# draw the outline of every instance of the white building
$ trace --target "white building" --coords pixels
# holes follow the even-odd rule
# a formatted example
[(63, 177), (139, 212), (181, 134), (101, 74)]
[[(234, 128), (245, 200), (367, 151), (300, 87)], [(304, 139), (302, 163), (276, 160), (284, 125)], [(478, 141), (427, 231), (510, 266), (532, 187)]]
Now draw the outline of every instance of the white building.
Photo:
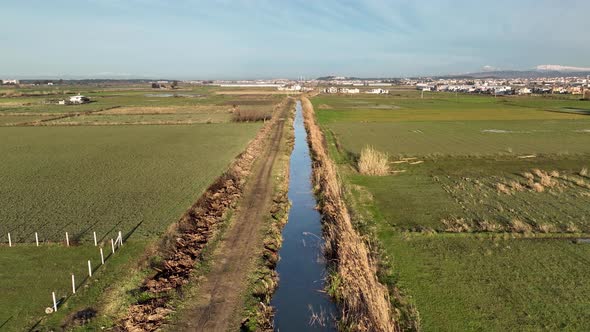
[(519, 89), (518, 92), (519, 95), (523, 95), (532, 94), (532, 90), (529, 88), (524, 87), (524, 88)]
[(2, 80), (2, 84), (7, 85), (17, 85), (19, 84), (19, 80)]
[(339, 93), (338, 92), (338, 88), (334, 87), (328, 87), (323, 90), (324, 93), (333, 94)]
[(300, 91), (302, 90), (302, 86), (298, 84), (293, 84), (295, 85), (289, 85), (278, 87), (278, 90), (283, 91)]
[(89, 98), (81, 95), (76, 95), (78, 96), (73, 96), (69, 98), (69, 102), (73, 104), (82, 104), (87, 103), (91, 100)]
[(377, 89), (372, 89), (366, 92), (369, 94), (388, 94), (389, 92), (388, 90), (379, 88), (375, 88)]
[(360, 93), (360, 90), (357, 88), (340, 88), (338, 92), (340, 93), (349, 94), (356, 94)]

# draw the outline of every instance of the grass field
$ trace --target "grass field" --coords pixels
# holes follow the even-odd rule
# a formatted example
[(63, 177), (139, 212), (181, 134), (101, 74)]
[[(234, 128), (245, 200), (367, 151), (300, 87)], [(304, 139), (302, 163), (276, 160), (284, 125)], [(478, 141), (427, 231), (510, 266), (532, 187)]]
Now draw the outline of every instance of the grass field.
[[(48, 105), (47, 101), (67, 97), (54, 89), (35, 90), (24, 88), (0, 98), (0, 203), (0, 279), (10, 281), (0, 291), (0, 330), (17, 331), (27, 330), (42, 317), (44, 328), (54, 329), (72, 318), (71, 311), (86, 308), (98, 309), (99, 303), (114, 305), (138, 301), (123, 299), (135, 295), (125, 293), (121, 299), (103, 299), (104, 294), (110, 293), (123, 282), (131, 289), (142, 281), (133, 279), (142, 274), (135, 269), (145, 252), (196, 200), (212, 181), (222, 174), (232, 161), (256, 135), (263, 122), (231, 123), (233, 109), (271, 112), (283, 97), (267, 95), (223, 95), (208, 87), (163, 91), (134, 87), (71, 87), (94, 100), (90, 104), (74, 106)], [(110, 241), (120, 231), (130, 236), (126, 245), (74, 296), (67, 299), (57, 314), (45, 315), (43, 310), (51, 304), (51, 291), (56, 291), (59, 297), (71, 294), (70, 273), (75, 273), (80, 283), (87, 270), (86, 261), (90, 258), (99, 262), (98, 249), (92, 245), (93, 232), (97, 233), (100, 244), (110, 249)], [(96, 324), (113, 325), (113, 317), (100, 315), (94, 319)], [(35, 231), (40, 235), (41, 247), (34, 247)], [(72, 247), (64, 247), (65, 232), (68, 232)], [(13, 248), (7, 246), (7, 235), (10, 231)], [(34, 121), (45, 120), (42, 124)]]
[[(58, 314), (51, 314), (62, 319), (67, 315), (70, 303), (89, 307), (93, 307), (100, 297), (102, 292), (116, 282), (116, 278), (123, 276), (123, 272), (129, 261), (134, 260), (144, 250), (145, 242), (130, 241), (126, 243), (124, 250), (119, 251), (111, 257), (107, 257), (107, 261), (104, 266), (100, 266), (100, 256), (98, 248), (89, 245), (72, 247), (68, 248), (60, 245), (45, 245), (41, 247), (29, 246), (22, 246), (9, 248), (0, 246), (0, 278), (6, 286), (2, 288), (2, 297), (0, 303), (0, 331), (19, 331), (28, 330), (38, 322), (41, 317), (50, 317), (45, 314), (45, 307), (52, 307), (52, 292), (56, 292), (57, 302), (68, 299), (58, 310)], [(75, 275), (78, 288), (76, 296), (72, 297), (71, 273)], [(88, 259), (92, 261), (94, 271), (92, 279), (86, 279), (88, 274), (87, 264)], [(105, 255), (110, 253), (106, 250)]]
[[(571, 240), (590, 233), (590, 179), (583, 169), (590, 166), (590, 116), (569, 109), (590, 109), (590, 103), (569, 98), (543, 97), (495, 97), (430, 93), (422, 100), (417, 92), (404, 91), (386, 96), (318, 96), (312, 99), (317, 115), (356, 212), (359, 230), (375, 235), (392, 270), (383, 274), (384, 282), (399, 287), (419, 313), (424, 331), (583, 330), (590, 320), (584, 309), (589, 304), (584, 295), (590, 290), (580, 282), (588, 271), (586, 260), (590, 247), (584, 244), (573, 244)], [(361, 149), (368, 145), (389, 154), (391, 174), (386, 176), (365, 176), (358, 173), (356, 165)]]
[(0, 189), (3, 193), (0, 219), (2, 242), (6, 242), (5, 233), (12, 232), (13, 241), (33, 242), (35, 230), (46, 241), (63, 241), (66, 230), (74, 240), (89, 241), (94, 230), (100, 238), (111, 236), (116, 231), (131, 232), (138, 224), (137, 235), (145, 236), (158, 235), (185, 210), (213, 179), (217, 177), (237, 154), (241, 152), (259, 128), (259, 124), (204, 124), (192, 126), (31, 127), (8, 127), (0, 130), (0, 155), (4, 156), (0, 170)]
[(381, 235), (388, 250), (392, 254), (399, 286), (411, 295), (420, 313), (423, 330), (428, 331), (521, 331), (556, 330), (584, 331), (590, 319), (589, 304), (590, 288), (584, 281), (590, 270), (590, 244), (574, 244), (566, 240), (497, 239), (492, 240), (469, 237), (439, 236), (435, 237), (419, 235), (406, 237), (391, 233)]

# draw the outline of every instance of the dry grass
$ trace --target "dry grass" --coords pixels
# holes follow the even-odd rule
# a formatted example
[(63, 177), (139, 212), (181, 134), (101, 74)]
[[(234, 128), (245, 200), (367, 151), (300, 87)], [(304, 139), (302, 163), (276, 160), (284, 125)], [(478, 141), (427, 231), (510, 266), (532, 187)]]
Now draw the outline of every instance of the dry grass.
[(380, 152), (371, 147), (372, 146), (367, 146), (362, 149), (358, 163), (358, 168), (360, 173), (366, 175), (382, 176), (390, 173), (389, 164), (388, 165), (389, 156), (385, 153)]
[(505, 184), (501, 183), (496, 183), (496, 190), (500, 193), (509, 195), (513, 193), (511, 191)]
[(237, 122), (249, 122), (264, 121), (269, 120), (272, 116), (272, 112), (264, 109), (242, 109), (238, 108), (233, 111), (232, 121)]
[(557, 227), (555, 225), (546, 223), (544, 223), (537, 225), (536, 228), (539, 232), (544, 233), (553, 233), (557, 231)]
[(585, 166), (579, 173), (579, 175), (584, 177), (588, 177), (588, 170)]
[(478, 222), (478, 227), (481, 231), (488, 232), (498, 232), (503, 230), (503, 228), (500, 224), (486, 220), (483, 220)]
[(450, 219), (443, 219), (442, 222), (444, 226), (445, 224), (445, 231), (448, 232), (456, 233), (469, 232), (471, 231), (471, 226), (466, 222), (464, 218), (452, 218)]
[(530, 188), (534, 191), (540, 193), (545, 191), (545, 188), (542, 184), (534, 182), (530, 184)]
[(565, 226), (565, 231), (569, 233), (578, 233), (579, 231), (579, 229), (577, 225), (576, 225), (572, 222), (571, 222)]
[(162, 114), (179, 114), (202, 113), (211, 113), (228, 112), (232, 109), (226, 106), (208, 105), (197, 105), (188, 107), (187, 106), (155, 107), (120, 107), (98, 112), (95, 114), (114, 115), (146, 115), (153, 114), (157, 115)]
[(387, 288), (378, 282), (376, 264), (370, 259), (371, 254), (364, 241), (355, 230), (347, 207), (344, 201), (336, 169), (325, 149), (325, 140), (321, 131), (316, 122), (313, 107), (309, 99), (301, 97), (304, 113), (304, 121), (308, 134), (308, 138), (313, 158), (314, 183), (318, 191), (322, 193), (320, 205), (325, 227), (326, 249), (326, 254), (334, 265), (341, 280), (336, 291), (339, 295), (338, 300), (342, 310), (341, 321), (344, 326), (350, 326), (349, 330), (356, 331), (391, 332), (396, 329)]
[(509, 184), (510, 188), (515, 191), (520, 192), (524, 191), (525, 189), (525, 188), (520, 182), (514, 181), (510, 181)]
[(519, 233), (528, 233), (532, 231), (532, 226), (525, 222), (519, 219), (514, 218), (510, 222), (510, 227), (512, 231)]
[(527, 179), (532, 180), (534, 179), (534, 175), (532, 173), (528, 172), (524, 172), (522, 175), (523, 177)]

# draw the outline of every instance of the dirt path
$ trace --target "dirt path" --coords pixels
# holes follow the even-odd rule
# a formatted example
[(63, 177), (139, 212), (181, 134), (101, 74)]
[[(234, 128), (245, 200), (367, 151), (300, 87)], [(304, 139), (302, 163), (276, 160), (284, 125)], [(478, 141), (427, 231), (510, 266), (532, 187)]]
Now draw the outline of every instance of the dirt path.
[(267, 147), (259, 158), (246, 186), (243, 197), (237, 208), (231, 224), (213, 256), (211, 264), (211, 271), (207, 273), (198, 290), (198, 297), (190, 309), (184, 310), (179, 321), (169, 330), (180, 331), (218, 331), (237, 330), (239, 325), (235, 313), (241, 307), (248, 273), (258, 255), (253, 254), (262, 251), (262, 230), (266, 218), (270, 213), (270, 208), (273, 190), (272, 172), (280, 147), (284, 124), (288, 109), (284, 108), (279, 120), (273, 129)]

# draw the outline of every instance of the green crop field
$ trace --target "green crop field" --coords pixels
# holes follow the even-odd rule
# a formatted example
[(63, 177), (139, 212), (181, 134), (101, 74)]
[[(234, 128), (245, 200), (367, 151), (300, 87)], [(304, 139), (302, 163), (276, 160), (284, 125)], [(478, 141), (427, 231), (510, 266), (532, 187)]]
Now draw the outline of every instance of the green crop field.
[[(58, 245), (28, 246), (8, 247), (0, 246), (0, 279), (4, 283), (0, 305), (0, 331), (21, 331), (28, 330), (36, 324), (40, 318), (47, 316), (44, 309), (52, 306), (52, 292), (56, 293), (56, 301), (61, 302), (57, 315), (63, 318), (62, 312), (66, 312), (71, 301), (77, 302), (88, 307), (92, 307), (100, 297), (100, 292), (115, 282), (117, 277), (123, 276), (123, 272), (129, 261), (137, 259), (145, 247), (146, 242), (130, 241), (124, 244), (124, 249), (117, 252), (110, 258), (110, 249), (106, 249), (105, 254), (107, 260), (104, 266), (100, 266), (100, 251), (92, 245), (69, 247)], [(74, 273), (78, 293), (72, 297), (72, 290), (71, 277)], [(93, 269), (93, 277), (88, 279), (87, 260), (91, 260)]]
[(95, 230), (101, 239), (118, 231), (129, 232), (140, 224), (136, 232), (140, 236), (158, 235), (188, 207), (213, 179), (222, 173), (232, 159), (243, 150), (260, 126), (259, 124), (204, 124), (190, 126), (25, 127), (8, 127), (0, 129), (0, 154), (3, 158), (0, 168), (0, 190), (3, 194), (0, 215), (2, 242), (6, 242), (6, 233), (11, 232), (14, 240), (21, 242), (32, 242), (34, 232), (38, 232), (44, 241), (62, 241), (67, 230), (74, 240), (88, 241)]
[[(337, 162), (361, 231), (371, 234), (378, 239), (391, 271), (385, 270), (383, 282), (399, 288), (418, 311), (423, 331), (583, 330), (590, 320), (585, 309), (590, 303), (586, 298), (589, 290), (580, 282), (588, 272), (587, 261), (590, 245), (571, 241), (590, 234), (590, 161), (590, 119), (584, 111), (590, 109), (590, 103), (571, 98), (543, 97), (503, 97), (427, 93), (422, 100), (417, 92), (404, 90), (387, 96), (347, 96), (319, 95), (312, 100), (319, 121), (327, 138), (332, 157)], [(391, 175), (369, 176), (359, 174), (356, 164), (362, 149), (368, 145), (388, 154)]]
[[(283, 97), (268, 95), (223, 95), (208, 87), (185, 88), (173, 91), (134, 87), (99, 87), (69, 86), (65, 92), (56, 88), (28, 89), (0, 90), (0, 267), (0, 277), (6, 284), (0, 288), (0, 330), (15, 331), (28, 330), (41, 319), (52, 328), (59, 327), (65, 319), (71, 319), (71, 310), (95, 309), (107, 290), (121, 286), (121, 280), (138, 283), (134, 269), (147, 247), (152, 246), (159, 238), (196, 200), (213, 180), (223, 173), (235, 157), (242, 152), (261, 127), (261, 122), (239, 123), (231, 122), (233, 109), (271, 112)], [(97, 234), (99, 245), (110, 251), (110, 241), (120, 231), (129, 239), (121, 250), (96, 271), (96, 277), (86, 280), (88, 258), (96, 268), (100, 260), (99, 251), (93, 244), (93, 231)], [(91, 98), (92, 103), (83, 105), (65, 105), (47, 104), (79, 92)], [(47, 315), (43, 311), (51, 304), (51, 291), (56, 291), (58, 299), (67, 299), (57, 314)], [(70, 273), (75, 274), (80, 287), (78, 293), (71, 297)], [(72, 246), (64, 247), (66, 231)], [(109, 326), (109, 317), (96, 317)], [(39, 235), (40, 247), (35, 247), (35, 233)], [(7, 246), (9, 232), (14, 246)]]

